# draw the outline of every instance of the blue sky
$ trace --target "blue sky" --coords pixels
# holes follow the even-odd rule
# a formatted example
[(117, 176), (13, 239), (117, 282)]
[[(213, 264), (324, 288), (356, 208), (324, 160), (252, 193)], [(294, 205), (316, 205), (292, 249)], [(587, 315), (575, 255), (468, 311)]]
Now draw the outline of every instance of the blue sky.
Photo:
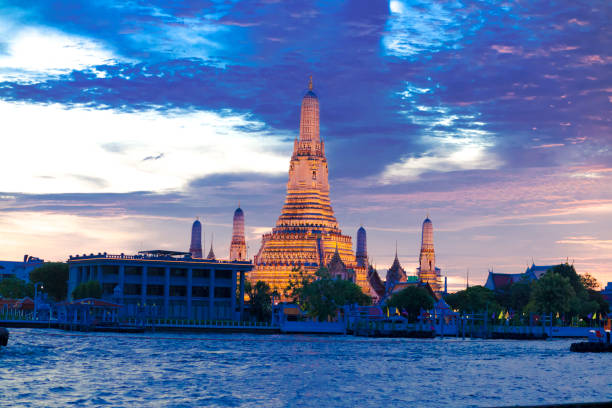
[(60, 260), (75, 252), (130, 252), (150, 248), (187, 249), (191, 222), (196, 215), (203, 219), (207, 243), (214, 231), (216, 253), (228, 253), (232, 212), (239, 199), (245, 211), (250, 255), (257, 252), (261, 233), (272, 227), (283, 203), (289, 157), (298, 128), (300, 101), (311, 74), (321, 103), (321, 131), (329, 161), (333, 205), (344, 232), (353, 235), (361, 223), (368, 231), (370, 256), (381, 270), (390, 265), (397, 240), (400, 259), (409, 272), (417, 265), (421, 222), (428, 211), (434, 223), (438, 262), (454, 288), (463, 285), (467, 268), (473, 281), (482, 283), (489, 268), (502, 272), (522, 271), (527, 263), (546, 264), (573, 259), (579, 272), (591, 272), (604, 283), (612, 279), (612, 153), (611, 110), (612, 104), (611, 3), (604, 1), (531, 2), (271, 1), (150, 2), (62, 1), (0, 2), (0, 113), (4, 146), (0, 154), (0, 258), (15, 259), (26, 253)]

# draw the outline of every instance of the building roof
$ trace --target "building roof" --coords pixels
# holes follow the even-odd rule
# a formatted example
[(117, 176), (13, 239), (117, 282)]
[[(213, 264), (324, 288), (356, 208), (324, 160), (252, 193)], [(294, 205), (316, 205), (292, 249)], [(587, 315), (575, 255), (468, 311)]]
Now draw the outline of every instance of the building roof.
[(163, 255), (172, 256), (187, 255), (191, 255), (191, 253), (189, 252), (172, 251), (168, 250), (148, 250), (144, 251), (139, 251), (138, 254), (148, 255), (159, 256), (165, 256)]
[(207, 259), (210, 260), (215, 260), (216, 258), (213, 250), (213, 246), (211, 242), (211, 245), (210, 250), (207, 256)]
[(389, 282), (402, 282), (406, 281), (406, 273), (403, 268), (402, 268), (398, 259), (397, 253), (396, 253), (394, 261), (390, 268), (387, 272), (386, 281)]
[(234, 215), (235, 216), (244, 215), (244, 214), (243, 210), (239, 207), (235, 210)]
[(385, 286), (380, 277), (377, 271), (370, 265), (368, 270), (367, 279), (371, 287), (380, 299), (385, 295)]

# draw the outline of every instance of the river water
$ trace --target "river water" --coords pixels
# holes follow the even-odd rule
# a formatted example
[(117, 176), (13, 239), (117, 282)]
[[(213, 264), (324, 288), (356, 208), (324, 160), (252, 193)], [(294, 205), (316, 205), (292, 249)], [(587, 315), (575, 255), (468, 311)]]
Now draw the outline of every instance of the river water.
[(346, 336), (267, 335), (245, 334), (177, 334), (173, 333), (135, 334), (70, 333), (57, 330), (27, 329), (11, 329), (9, 347), (0, 349), (0, 407), (50, 406), (177, 407), (208, 406), (237, 407), (369, 407), (398, 406), (429, 407), (499, 406), (612, 400), (611, 354), (578, 354), (569, 352), (570, 340), (532, 341), (436, 339), (369, 339)]

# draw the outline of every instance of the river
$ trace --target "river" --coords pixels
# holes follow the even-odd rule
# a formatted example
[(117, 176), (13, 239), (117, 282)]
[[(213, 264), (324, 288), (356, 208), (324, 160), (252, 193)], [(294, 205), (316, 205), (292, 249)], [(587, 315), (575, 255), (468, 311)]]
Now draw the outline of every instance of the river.
[(436, 339), (372, 339), (343, 336), (148, 333), (140, 334), (79, 333), (37, 329), (10, 329), (9, 347), (0, 349), (0, 406), (5, 407), (71, 406), (156, 407), (220, 406), (225, 407), (381, 407), (385, 406), (430, 407), (499, 406), (612, 400), (611, 354), (578, 354), (569, 352), (570, 340), (531, 341)]

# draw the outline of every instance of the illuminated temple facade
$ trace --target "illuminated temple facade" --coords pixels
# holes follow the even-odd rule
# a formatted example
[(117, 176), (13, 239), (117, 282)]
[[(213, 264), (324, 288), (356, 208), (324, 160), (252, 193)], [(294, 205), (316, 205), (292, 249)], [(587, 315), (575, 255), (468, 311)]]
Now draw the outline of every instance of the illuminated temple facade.
[(267, 282), (272, 288), (282, 294), (294, 274), (293, 269), (300, 268), (307, 273), (313, 273), (321, 266), (332, 266), (336, 269), (341, 267), (354, 271), (343, 276), (349, 276), (362, 288), (365, 294), (369, 292), (366, 266), (358, 266), (352, 247), (351, 237), (343, 234), (334, 215), (329, 196), (328, 168), (324, 144), (319, 132), (319, 101), (312, 88), (312, 79), (309, 84), (309, 90), (302, 99), (299, 136), (294, 143), (293, 153), (290, 161), (286, 200), (272, 233), (263, 234), (261, 247), (254, 259), (255, 267), (249, 278), (253, 282), (260, 280)]

